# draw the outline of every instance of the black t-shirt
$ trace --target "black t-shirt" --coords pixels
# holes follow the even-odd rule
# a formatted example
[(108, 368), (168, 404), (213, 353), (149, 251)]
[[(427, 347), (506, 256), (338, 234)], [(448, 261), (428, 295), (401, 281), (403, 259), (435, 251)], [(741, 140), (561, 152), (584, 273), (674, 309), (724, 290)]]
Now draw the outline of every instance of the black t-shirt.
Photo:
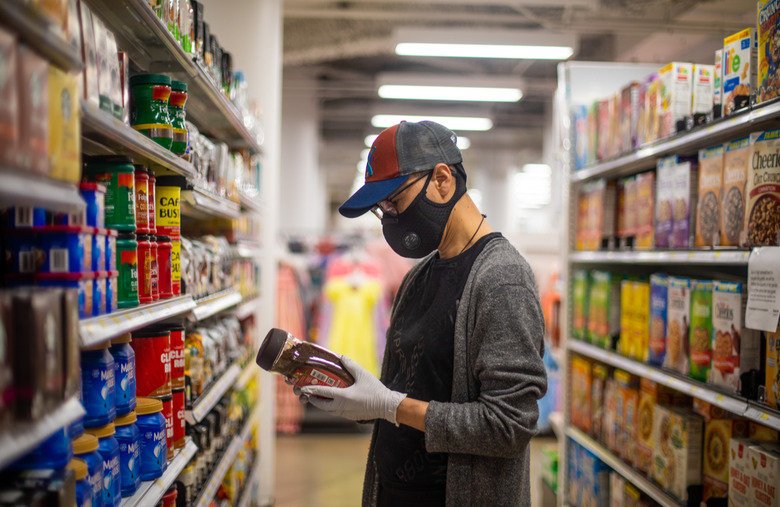
[[(384, 382), (390, 389), (405, 393), (411, 398), (426, 401), (450, 402), (453, 371), (455, 318), (461, 296), (474, 261), (491, 239), (500, 237), (500, 233), (491, 233), (481, 238), (470, 248), (458, 256), (447, 259), (435, 259), (420, 272), (413, 285), (408, 288), (406, 298), (399, 302), (387, 341), (387, 372)], [(379, 421), (375, 446), (375, 454), (380, 483), (379, 507), (404, 504), (405, 507), (443, 505), (446, 481), (447, 453), (428, 453), (425, 448), (425, 433), (402, 424), (398, 427), (386, 421)]]

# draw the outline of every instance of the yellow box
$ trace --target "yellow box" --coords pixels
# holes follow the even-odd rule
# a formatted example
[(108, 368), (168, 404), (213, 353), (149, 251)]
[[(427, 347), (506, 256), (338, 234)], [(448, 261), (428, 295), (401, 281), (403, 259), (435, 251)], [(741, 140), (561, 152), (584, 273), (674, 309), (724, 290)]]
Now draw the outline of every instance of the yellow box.
[(76, 183), (80, 181), (81, 175), (80, 153), (81, 149), (80, 120), (80, 111), (78, 91), (78, 75), (67, 73), (50, 64), (48, 72), (49, 92), (49, 158), (52, 178)]

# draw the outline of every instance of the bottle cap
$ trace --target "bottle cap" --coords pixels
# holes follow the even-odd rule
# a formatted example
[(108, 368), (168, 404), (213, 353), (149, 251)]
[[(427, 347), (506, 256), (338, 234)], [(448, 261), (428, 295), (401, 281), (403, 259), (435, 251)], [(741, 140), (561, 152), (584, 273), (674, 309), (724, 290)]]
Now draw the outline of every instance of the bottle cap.
[(110, 423), (104, 426), (95, 428), (86, 428), (85, 432), (93, 435), (99, 439), (102, 438), (106, 438), (112, 436), (116, 433), (114, 423)]
[(85, 433), (73, 441), (73, 449), (75, 454), (78, 455), (84, 454), (96, 451), (99, 447), (99, 443), (97, 437), (89, 433)]
[(283, 330), (277, 328), (273, 328), (267, 334), (257, 354), (256, 363), (262, 368), (267, 371), (271, 369), (274, 363), (278, 357), (284, 346), (288, 337), (289, 333)]
[(77, 482), (86, 479), (88, 468), (86, 463), (83, 459), (76, 458), (71, 459), (66, 468), (74, 470)]
[(137, 419), (135, 411), (131, 411), (126, 414), (121, 416), (117, 416), (113, 424), (118, 427), (121, 426), (126, 426), (135, 423)]
[(156, 399), (144, 397), (137, 397), (136, 402), (136, 411), (137, 415), (147, 415), (161, 412), (163, 408), (162, 401)]

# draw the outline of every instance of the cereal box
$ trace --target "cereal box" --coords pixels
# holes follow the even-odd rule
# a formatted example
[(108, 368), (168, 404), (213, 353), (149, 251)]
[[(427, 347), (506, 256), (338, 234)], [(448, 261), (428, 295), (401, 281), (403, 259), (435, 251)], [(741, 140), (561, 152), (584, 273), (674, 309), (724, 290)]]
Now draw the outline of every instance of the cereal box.
[(660, 103), (661, 97), (660, 88), (661, 84), (658, 74), (654, 74), (648, 78), (645, 96), (644, 106), (645, 116), (644, 120), (645, 126), (643, 144), (649, 144), (659, 140), (660, 122), (661, 118), (660, 113)]
[(672, 62), (660, 69), (658, 73), (660, 84), (660, 125), (659, 138), (663, 139), (685, 130), (686, 119), (690, 116), (692, 107), (693, 63)]
[(751, 472), (749, 457), (749, 448), (757, 443), (749, 438), (731, 438), (729, 442), (729, 456), (728, 460), (729, 474), (728, 493), (729, 505), (738, 506), (750, 506), (752, 497)]
[(688, 503), (688, 487), (694, 485), (701, 485), (703, 419), (698, 415), (688, 410), (657, 406), (654, 413), (654, 427), (653, 431), (655, 444), (653, 451), (653, 479), (660, 485), (683, 502)]
[(81, 88), (83, 92), (83, 97), (89, 103), (96, 107), (100, 106), (99, 105), (98, 74), (97, 48), (95, 43), (92, 13), (85, 2), (79, 2), (82, 43), (82, 59), (84, 62), (84, 69), (82, 75)]
[(699, 177), (698, 184), (698, 192), (695, 245), (696, 247), (717, 246), (720, 242), (720, 210), (723, 174), (723, 145), (700, 150), (698, 156)]
[(579, 340), (585, 340), (587, 337), (587, 327), (586, 327), (588, 311), (588, 274), (587, 270), (574, 270), (572, 277), (573, 282), (572, 287), (572, 295), (573, 303), (572, 310), (573, 314), (572, 321), (572, 338)]
[(621, 154), (621, 141), (622, 143), (620, 128), (620, 114), (621, 98), (620, 93), (615, 93), (610, 97), (609, 120), (609, 141), (607, 147), (607, 157), (610, 159), (615, 158)]
[(718, 119), (721, 115), (722, 99), (723, 64), (723, 49), (715, 50), (714, 79), (713, 102), (713, 117)]
[(589, 164), (589, 157), (588, 153), (589, 143), (588, 118), (588, 109), (584, 106), (573, 106), (572, 111), (575, 149), (574, 153), (575, 169), (581, 169), (585, 167)]
[(47, 62), (30, 48), (20, 43), (17, 48), (16, 68), (14, 73), (8, 77), (17, 78), (18, 116), (18, 138), (19, 142), (17, 146), (18, 164), (20, 168), (43, 174), (49, 174), (49, 139), (48, 66)]
[(690, 357), (690, 377), (701, 382), (707, 382), (712, 361), (711, 345), (712, 329), (712, 303), (713, 281), (694, 280), (692, 284), (690, 310), (691, 315), (689, 335)]
[(18, 121), (18, 95), (16, 79), (13, 78), (16, 67), (17, 42), (15, 36), (0, 27), (0, 60), (3, 64), (0, 68), (0, 163), (11, 165), (15, 165), (17, 161), (17, 146), (19, 142)]
[(758, 83), (757, 102), (764, 102), (780, 96), (780, 38), (780, 0), (759, 0), (757, 8), (758, 16)]
[(638, 280), (633, 283), (635, 309), (633, 313), (634, 319), (634, 325), (632, 331), (634, 334), (634, 347), (630, 356), (641, 362), (646, 362), (649, 354), (649, 337), (650, 315), (650, 285), (648, 280)]
[(652, 456), (654, 445), (653, 428), (655, 407), (660, 404), (667, 405), (672, 402), (674, 392), (669, 389), (643, 377), (640, 381), (639, 397), (637, 413), (637, 431), (636, 468), (650, 476), (652, 469)]
[(618, 407), (618, 392), (619, 388), (617, 383), (612, 377), (606, 380), (604, 393), (605, 405), (602, 428), (603, 434), (603, 440), (606, 444), (608, 448), (617, 454), (618, 452), (618, 440), (619, 432), (622, 422), (622, 404)]
[(588, 110), (588, 165), (593, 164), (597, 162), (598, 139), (599, 132), (598, 131), (598, 100), (592, 104)]
[(610, 143), (610, 133), (611, 121), (613, 113), (612, 109), (613, 103), (611, 99), (604, 99), (598, 102), (597, 110), (598, 112), (598, 133), (597, 152), (596, 154), (597, 160), (602, 161), (609, 159)]
[(591, 430), (591, 364), (589, 361), (579, 357), (573, 357), (571, 363), (571, 411), (570, 415), (571, 423), (585, 432), (589, 433)]
[(693, 247), (695, 229), (694, 225), (695, 219), (694, 209), (696, 205), (697, 195), (697, 178), (698, 168), (695, 160), (680, 158), (672, 170), (672, 214), (673, 220), (671, 233), (669, 237), (669, 247), (679, 249), (687, 249)]
[(636, 176), (636, 192), (637, 196), (636, 207), (637, 212), (636, 233), (636, 247), (640, 249), (649, 249), (654, 247), (654, 239), (655, 235), (654, 220), (655, 188), (655, 172), (649, 172), (641, 173)]
[(631, 356), (635, 347), (634, 341), (635, 311), (636, 307), (634, 285), (632, 280), (621, 280), (620, 305), (621, 312), (620, 319), (620, 335), (616, 350), (622, 355), (629, 357)]
[(747, 421), (742, 419), (723, 418), (710, 420), (705, 422), (702, 471), (703, 475), (703, 497), (705, 501), (711, 498), (727, 498), (728, 494), (729, 472), (729, 445), (732, 438), (747, 436)]
[(640, 86), (638, 82), (632, 82), (622, 88), (620, 94), (620, 108), (619, 113), (620, 135), (620, 153), (624, 154), (633, 151), (637, 146), (637, 128), (639, 113), (639, 99), (640, 95), (639, 90)]
[(656, 178), (656, 198), (655, 221), (655, 246), (659, 248), (668, 248), (670, 245), (670, 237), (672, 233), (673, 223), (673, 195), (674, 173), (678, 160), (676, 156), (661, 158), (657, 163)]
[(78, 78), (76, 74), (69, 74), (50, 64), (48, 73), (49, 93), (49, 146), (50, 176), (56, 179), (75, 183), (81, 180), (80, 106), (77, 88), (77, 82)]
[(625, 507), (625, 502), (624, 493), (626, 482), (624, 478), (619, 473), (612, 471), (610, 474), (610, 502), (609, 507)]
[(768, 405), (776, 409), (780, 408), (779, 404), (780, 398), (780, 328), (774, 332), (767, 333), (766, 338), (765, 400)]
[(749, 161), (751, 153), (751, 140), (749, 136), (729, 142), (725, 146), (723, 160), (723, 190), (722, 197), (720, 245), (725, 246), (739, 246), (745, 220), (746, 198), (745, 194), (748, 176)]
[(746, 236), (741, 243), (746, 246), (773, 246), (778, 244), (778, 233), (780, 229), (780, 130), (770, 130), (751, 134), (751, 154), (747, 174), (745, 226)]
[(567, 480), (565, 481), (567, 492), (566, 490), (568, 504), (575, 505), (579, 502), (580, 493), (579, 472), (579, 466), (580, 446), (573, 440), (569, 438), (567, 457), (568, 468)]
[(724, 39), (723, 75), (723, 117), (746, 108), (750, 106), (750, 96), (757, 84), (757, 42), (756, 29), (748, 28)]
[(617, 183), (618, 193), (618, 200), (616, 230), (619, 239), (621, 248), (631, 248), (634, 243), (634, 238), (636, 234), (636, 219), (637, 215), (636, 204), (637, 197), (636, 192), (636, 178), (634, 175), (619, 179)]
[(751, 505), (755, 507), (780, 507), (780, 493), (778, 489), (780, 485), (780, 444), (776, 443), (763, 442), (759, 444), (750, 446), (748, 451), (751, 481)]
[(578, 477), (580, 493), (579, 501), (574, 504), (582, 507), (600, 507), (609, 504), (609, 476), (610, 468), (594, 454), (584, 447), (580, 447), (579, 458), (579, 472)]
[(578, 250), (597, 250), (602, 247), (602, 243), (614, 237), (615, 229), (617, 190), (615, 181), (607, 182), (604, 178), (586, 183), (582, 186), (579, 193), (577, 231), (575, 247)]
[(618, 385), (618, 406), (622, 408), (622, 412), (621, 425), (619, 429), (618, 440), (618, 454), (627, 463), (634, 465), (636, 461), (637, 431), (637, 412), (639, 401), (639, 378), (621, 370), (614, 371), (614, 378)]
[(594, 362), (592, 366), (591, 375), (591, 434), (600, 441), (603, 437), (603, 420), (605, 408), (605, 392), (607, 379), (610, 378), (609, 368), (601, 363)]
[(744, 317), (747, 300), (747, 293), (742, 284), (737, 282), (715, 281), (713, 286), (712, 307), (713, 314), (712, 355), (713, 353), (711, 379), (714, 384), (722, 386), (734, 393), (738, 393), (740, 389), (740, 373), (760, 368), (760, 334), (744, 326)]
[(612, 349), (614, 340), (619, 335), (620, 329), (620, 281), (609, 272), (605, 271), (591, 271), (590, 294), (588, 300), (588, 319), (587, 324), (589, 341), (595, 345), (604, 348)]
[(662, 366), (666, 352), (667, 305), (667, 296), (669, 284), (669, 278), (666, 274), (656, 273), (650, 276), (650, 312), (649, 335), (648, 360), (649, 363), (656, 366)]
[(751, 440), (760, 441), (776, 441), (780, 440), (780, 431), (752, 421), (749, 423), (748, 436)]
[(692, 121), (694, 126), (703, 124), (711, 120), (712, 114), (714, 87), (714, 65), (695, 64), (693, 70), (693, 83), (692, 88), (693, 92), (691, 110)]
[(689, 370), (688, 355), (688, 334), (690, 314), (691, 280), (685, 278), (669, 277), (669, 282), (667, 300), (667, 311), (666, 352), (663, 366), (683, 374), (687, 374)]

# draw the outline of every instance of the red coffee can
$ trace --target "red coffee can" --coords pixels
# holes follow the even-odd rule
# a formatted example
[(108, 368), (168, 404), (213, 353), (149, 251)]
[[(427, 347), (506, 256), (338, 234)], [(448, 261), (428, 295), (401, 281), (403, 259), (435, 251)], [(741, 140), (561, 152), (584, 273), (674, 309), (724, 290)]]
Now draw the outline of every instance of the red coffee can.
[(178, 492), (175, 484), (168, 489), (168, 490), (162, 498), (162, 507), (175, 507), (177, 502), (177, 498)]
[(149, 235), (143, 234), (136, 235), (137, 244), (138, 294), (140, 303), (148, 303), (153, 301), (152, 292), (152, 247), (149, 239)]
[(151, 255), (150, 274), (151, 292), (152, 300), (156, 301), (160, 299), (159, 289), (158, 246), (155, 235), (150, 235)]
[(175, 449), (179, 449), (185, 447), (185, 390), (183, 389), (173, 389), (172, 393), (173, 399), (173, 438), (174, 440), (173, 444)]
[(185, 385), (185, 328), (180, 325), (169, 325), (171, 348), (171, 373), (172, 389), (184, 389)]
[(133, 332), (131, 345), (136, 355), (136, 392), (138, 397), (154, 397), (158, 398), (171, 395), (170, 331), (165, 328), (149, 327), (143, 330)]
[(158, 284), (158, 292), (161, 299), (171, 298), (173, 296), (172, 279), (172, 246), (170, 236), (156, 236), (157, 248)]

